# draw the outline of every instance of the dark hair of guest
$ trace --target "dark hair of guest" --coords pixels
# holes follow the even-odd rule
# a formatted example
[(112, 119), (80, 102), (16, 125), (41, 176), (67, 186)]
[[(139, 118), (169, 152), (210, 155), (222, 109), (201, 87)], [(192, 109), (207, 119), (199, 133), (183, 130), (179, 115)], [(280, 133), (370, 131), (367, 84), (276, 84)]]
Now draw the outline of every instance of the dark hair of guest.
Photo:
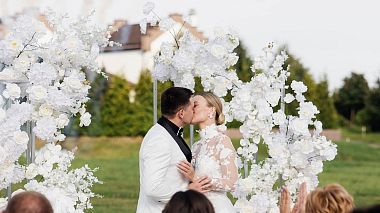
[(186, 191), (180, 191), (174, 194), (171, 199), (167, 204), (162, 212), (163, 213), (215, 213), (214, 209), (211, 203), (205, 195), (199, 192), (192, 190), (188, 190)]
[(380, 211), (380, 204), (366, 208), (357, 208), (352, 211), (352, 213), (379, 213)]
[(25, 213), (29, 212), (34, 213), (53, 213), (53, 210), (51, 205), (49, 201), (45, 196), (40, 193), (36, 192), (28, 191), (29, 192), (24, 192), (17, 194), (11, 198), (4, 212), (7, 213)]
[(161, 114), (166, 117), (171, 118), (182, 108), (188, 106), (190, 103), (190, 99), (193, 94), (194, 93), (190, 90), (186, 88), (178, 87), (172, 87), (167, 89), (162, 93), (161, 98)]

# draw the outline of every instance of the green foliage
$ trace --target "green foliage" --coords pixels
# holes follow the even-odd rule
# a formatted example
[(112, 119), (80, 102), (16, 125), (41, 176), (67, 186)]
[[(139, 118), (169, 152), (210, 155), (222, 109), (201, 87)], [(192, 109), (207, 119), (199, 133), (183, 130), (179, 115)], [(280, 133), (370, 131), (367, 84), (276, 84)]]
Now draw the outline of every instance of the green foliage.
[(240, 42), (240, 43), (236, 49), (233, 51), (236, 52), (239, 58), (237, 62), (233, 67), (236, 71), (239, 78), (241, 80), (244, 82), (248, 82), (253, 76), (253, 74), (251, 70), (252, 62), (251, 58), (248, 55), (247, 51), (244, 46), (243, 43)]
[(358, 117), (360, 117), (363, 124), (367, 125), (372, 131), (380, 131), (380, 79), (378, 79), (376, 83), (378, 83), (376, 87), (370, 90), (365, 103), (366, 104), (364, 109), (358, 113)]
[(132, 112), (129, 97), (129, 93), (131, 86), (126, 80), (120, 77), (113, 75), (109, 75), (109, 85), (107, 90), (104, 95), (104, 99), (103, 103), (101, 107), (100, 113), (102, 121), (103, 135), (109, 136), (113, 136), (132, 135), (131, 126), (134, 125), (131, 118)]
[[(306, 98), (310, 101), (315, 102), (317, 98), (317, 85), (313, 78), (308, 69), (303, 66), (299, 59), (295, 58), (292, 54), (288, 53), (288, 57), (289, 56), (284, 65), (284, 69), (285, 68), (289, 67), (290, 76), (288, 78), (286, 83), (289, 87), (286, 92), (291, 92), (291, 90), (290, 85), (293, 80), (298, 81), (302, 81), (308, 88), (307, 92), (304, 94)], [(291, 103), (286, 105), (286, 114), (292, 115), (296, 115), (299, 105), (295, 100)]]
[(101, 75), (97, 75), (95, 79), (91, 84), (91, 88), (89, 92), (89, 96), (90, 100), (88, 102), (87, 107), (87, 111), (92, 115), (91, 120), (92, 118), (91, 124), (90, 126), (81, 128), (79, 130), (80, 135), (99, 136), (103, 134), (102, 120), (101, 113), (101, 108), (103, 105), (104, 100), (103, 99), (109, 85), (108, 81), (105, 77)]
[[(132, 113), (131, 117), (132, 121), (131, 130), (131, 135), (139, 135), (144, 136), (146, 133), (153, 124), (153, 84), (152, 80), (151, 75), (147, 69), (141, 73), (139, 81), (135, 88), (136, 95), (135, 102), (131, 104), (130, 108), (131, 108)], [(157, 88), (158, 92), (158, 108), (157, 106), (158, 117), (160, 117), (160, 94), (166, 89), (172, 86), (172, 82), (163, 82), (165, 83), (158, 82)]]
[[(135, 212), (138, 198), (139, 188), (138, 154), (140, 146), (141, 138), (115, 138), (99, 137), (97, 138), (82, 138), (76, 141), (68, 141), (64, 144), (70, 145), (69, 149), (76, 146), (79, 148), (76, 154), (76, 158), (73, 162), (73, 169), (88, 163), (91, 168), (100, 167), (96, 175), (104, 184), (94, 186), (94, 192), (103, 196), (102, 198), (93, 198), (94, 212)], [(356, 206), (362, 207), (375, 204), (380, 202), (379, 194), (380, 190), (379, 180), (380, 170), (380, 164), (379, 160), (380, 150), (379, 146), (374, 146), (366, 143), (350, 142), (338, 142), (338, 155), (334, 161), (325, 162), (324, 171), (319, 175), (320, 187), (330, 183), (338, 183), (343, 185), (354, 198)], [(233, 138), (233, 144), (237, 147), (240, 141)], [(376, 141), (380, 141), (378, 134)], [(258, 156), (263, 156), (260, 151)]]
[(129, 106), (132, 110), (132, 114), (131, 119), (133, 119), (131, 128), (134, 135), (144, 135), (153, 124), (153, 85), (151, 77), (149, 72), (146, 71), (142, 72), (138, 83), (135, 88), (135, 102)]
[(323, 80), (318, 83), (316, 87), (316, 95), (314, 103), (318, 108), (320, 112), (317, 116), (318, 120), (322, 121), (324, 129), (325, 128), (336, 128), (338, 125), (338, 116), (335, 108), (334, 105), (332, 97), (329, 95), (328, 86), (328, 81), (326, 76), (324, 76)]
[(351, 124), (355, 124), (355, 117), (357, 112), (364, 108), (366, 98), (368, 94), (369, 90), (368, 84), (363, 74), (359, 74), (352, 72), (350, 77), (344, 78), (344, 84), (334, 95), (335, 106), (338, 112), (346, 118), (350, 120)]

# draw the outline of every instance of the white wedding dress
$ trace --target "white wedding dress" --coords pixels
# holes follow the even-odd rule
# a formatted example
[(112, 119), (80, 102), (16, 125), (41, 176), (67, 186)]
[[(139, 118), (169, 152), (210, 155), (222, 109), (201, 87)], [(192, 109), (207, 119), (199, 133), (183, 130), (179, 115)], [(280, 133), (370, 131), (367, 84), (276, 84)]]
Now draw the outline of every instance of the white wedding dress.
[(195, 173), (196, 177), (207, 176), (212, 179), (212, 191), (205, 193), (205, 194), (213, 205), (216, 213), (229, 213), (236, 212), (226, 193), (233, 190), (238, 177), (237, 160), (237, 155), (235, 150), (229, 137), (225, 135), (219, 126), (211, 125), (199, 131), (201, 139), (195, 143), (192, 147), (193, 158), (192, 163), (195, 169)]

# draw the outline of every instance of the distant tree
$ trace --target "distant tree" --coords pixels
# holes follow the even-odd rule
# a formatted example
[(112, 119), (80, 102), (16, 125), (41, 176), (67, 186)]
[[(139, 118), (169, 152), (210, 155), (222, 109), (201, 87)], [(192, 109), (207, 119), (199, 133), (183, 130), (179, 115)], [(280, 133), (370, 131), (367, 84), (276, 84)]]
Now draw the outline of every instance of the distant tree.
[(252, 61), (247, 52), (243, 43), (241, 41), (240, 43), (236, 49), (234, 50), (239, 58), (237, 62), (233, 67), (236, 71), (239, 78), (241, 80), (244, 82), (248, 82), (252, 78), (253, 74), (250, 68), (251, 68), (252, 64)]
[(153, 124), (153, 86), (151, 77), (149, 71), (143, 71), (140, 76), (139, 80), (135, 88), (135, 102), (133, 103), (132, 112), (133, 123), (132, 128), (132, 132), (137, 135), (144, 135)]
[(93, 76), (92, 81), (90, 76), (86, 72), (87, 79), (91, 81), (90, 85), (91, 87), (88, 96), (90, 99), (86, 104), (86, 109), (91, 115), (91, 122), (90, 126), (86, 127), (79, 127), (80, 120), (79, 122), (80, 115), (78, 114), (76, 117), (72, 117), (68, 126), (64, 128), (64, 133), (69, 136), (87, 135), (90, 136), (99, 136), (103, 134), (102, 132), (103, 128), (102, 129), (100, 110), (103, 103), (104, 95), (107, 90), (108, 86), (108, 80), (104, 76), (100, 75)]
[(314, 103), (318, 108), (320, 112), (320, 113), (316, 115), (318, 120), (322, 121), (324, 129), (325, 128), (336, 128), (338, 125), (338, 117), (334, 104), (332, 97), (329, 93), (327, 76), (323, 76), (325, 77), (316, 85), (316, 95)]
[(126, 80), (120, 77), (113, 75), (109, 75), (109, 85), (107, 90), (104, 96), (104, 103), (100, 109), (100, 113), (102, 122), (103, 134), (107, 136), (113, 136), (132, 135), (131, 126), (135, 125), (132, 121), (131, 117), (132, 113), (132, 107), (129, 98), (129, 92), (132, 86)]
[(375, 88), (370, 89), (369, 93), (365, 102), (365, 108), (358, 113), (358, 115), (361, 119), (363, 124), (367, 126), (373, 131), (380, 131), (380, 79), (378, 79), (376, 83), (377, 84)]
[[(102, 120), (101, 115), (101, 109), (104, 104), (104, 96), (108, 88), (108, 82), (106, 78), (105, 77), (101, 75), (97, 75), (93, 82), (91, 84), (91, 88), (89, 92), (89, 96), (90, 100), (88, 102), (86, 107), (88, 112), (92, 115), (91, 118), (91, 122), (90, 126), (86, 127), (79, 128), (79, 131), (80, 135), (99, 136), (103, 134)], [(79, 119), (77, 122), (79, 123)]]
[[(135, 88), (135, 101), (132, 105), (132, 123), (131, 130), (133, 133), (133, 135), (139, 135), (144, 136), (146, 133), (153, 124), (153, 83), (150, 72), (147, 70), (142, 71), (138, 82)], [(163, 91), (168, 88), (172, 86), (172, 82), (163, 82), (165, 83), (158, 82), (158, 89), (157, 94), (158, 105), (157, 107), (158, 117), (160, 117), (160, 97)]]
[[(310, 101), (315, 102), (317, 98), (316, 93), (317, 86), (315, 81), (307, 68), (303, 66), (299, 59), (295, 58), (293, 55), (288, 52), (288, 59), (285, 61), (284, 68), (287, 68), (289, 65), (289, 69), (290, 75), (285, 83), (290, 87), (287, 89), (287, 93), (291, 91), (290, 85), (293, 80), (298, 81), (302, 81), (308, 88), (307, 92), (304, 94), (306, 98)], [(295, 101), (294, 101), (286, 106), (286, 113), (288, 114), (295, 115), (299, 106), (299, 104)]]
[(355, 117), (357, 112), (364, 108), (365, 104), (365, 100), (368, 94), (369, 90), (368, 84), (363, 74), (359, 74), (354, 72), (352, 72), (350, 77), (344, 78), (344, 83), (342, 87), (334, 95), (334, 99), (336, 108), (339, 114), (343, 115), (345, 118), (350, 120), (350, 124), (355, 124)]

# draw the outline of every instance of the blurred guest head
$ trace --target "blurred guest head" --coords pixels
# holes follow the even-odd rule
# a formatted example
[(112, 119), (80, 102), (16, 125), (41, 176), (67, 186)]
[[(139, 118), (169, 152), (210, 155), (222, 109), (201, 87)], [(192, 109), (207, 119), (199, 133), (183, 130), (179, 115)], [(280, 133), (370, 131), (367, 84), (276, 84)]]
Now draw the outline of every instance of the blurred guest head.
[(180, 213), (178, 212), (185, 213), (215, 213), (214, 209), (211, 203), (207, 198), (206, 196), (199, 192), (193, 190), (189, 190), (184, 192), (180, 191), (174, 194), (171, 199), (162, 212), (165, 213)]
[(341, 186), (337, 184), (330, 184), (322, 188), (318, 188), (311, 192), (307, 197), (305, 209), (305, 212), (310, 213), (349, 213), (354, 209), (354, 204), (352, 196)]
[(368, 208), (358, 208), (353, 210), (352, 213), (379, 213), (380, 211), (380, 205), (376, 205)]
[(4, 213), (53, 213), (53, 210), (51, 205), (48, 199), (43, 195), (37, 192), (33, 192), (29, 191), (30, 192), (22, 192), (12, 197), (7, 205), (6, 209), (5, 209)]

